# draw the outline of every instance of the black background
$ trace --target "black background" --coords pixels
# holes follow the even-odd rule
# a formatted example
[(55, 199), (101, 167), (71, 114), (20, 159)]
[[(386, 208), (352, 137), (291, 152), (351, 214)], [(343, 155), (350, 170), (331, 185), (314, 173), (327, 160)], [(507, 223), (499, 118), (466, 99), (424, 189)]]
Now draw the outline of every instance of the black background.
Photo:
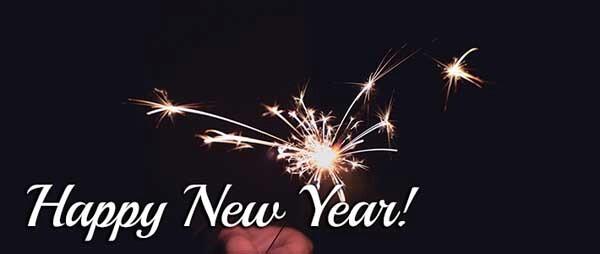
[[(573, 222), (560, 212), (580, 198), (566, 194), (565, 190), (581, 189), (592, 192), (574, 178), (591, 167), (561, 151), (583, 147), (591, 140), (580, 134), (590, 126), (579, 122), (579, 116), (595, 117), (582, 110), (593, 106), (590, 94), (581, 90), (591, 84), (580, 77), (591, 67), (576, 59), (589, 52), (592, 20), (588, 14), (575, 7), (480, 1), (475, 3), (410, 1), (347, 3), (296, 2), (272, 1), (204, 1), (174, 2), (141, 1), (125, 2), (32, 3), (10, 22), (12, 66), (17, 93), (6, 101), (19, 110), (9, 109), (15, 140), (11, 153), (18, 162), (12, 169), (24, 176), (14, 189), (17, 196), (24, 196), (24, 215), (19, 226), (24, 229), (19, 252), (47, 251), (113, 253), (137, 251), (201, 252), (201, 226), (182, 227), (190, 198), (182, 196), (183, 187), (192, 183), (208, 183), (215, 198), (225, 183), (234, 183), (232, 198), (269, 202), (277, 200), (287, 207), (292, 226), (306, 226), (307, 204), (296, 194), (301, 183), (281, 173), (282, 165), (269, 158), (266, 148), (232, 153), (227, 146), (204, 147), (193, 135), (207, 128), (238, 130), (216, 121), (194, 117), (177, 118), (174, 124), (166, 121), (158, 129), (142, 108), (126, 103), (128, 97), (147, 98), (154, 87), (167, 89), (174, 101), (207, 103), (210, 110), (284, 134), (285, 128), (274, 119), (262, 119), (262, 103), (278, 102), (284, 106), (308, 78), (307, 103), (341, 114), (358, 90), (342, 82), (363, 82), (389, 48), (401, 49), (401, 55), (421, 48), (420, 52), (378, 83), (373, 105), (384, 105), (393, 93), (394, 102), (393, 118), (397, 125), (395, 145), (401, 151), (393, 156), (369, 154), (369, 171), (345, 176), (351, 201), (386, 199), (403, 203), (411, 186), (421, 188), (406, 217), (407, 223), (403, 228), (332, 228), (306, 229), (319, 253), (362, 253), (370, 250), (379, 253), (454, 251), (481, 253), (495, 250), (532, 251), (562, 247), (571, 251), (582, 246), (573, 244), (562, 235)], [(51, 228), (51, 213), (43, 210), (36, 228), (25, 227), (35, 200), (24, 192), (34, 183), (54, 183), (54, 195), (68, 183), (78, 184), (69, 201), (115, 201), (170, 202), (156, 235), (147, 240), (135, 239), (133, 229), (122, 230), (116, 242), (107, 243), (108, 231), (97, 231), (92, 242), (82, 242), (87, 228)], [(442, 82), (439, 69), (425, 53), (447, 61), (472, 47), (481, 48), (466, 60), (487, 83), (482, 90), (466, 84), (450, 98), (448, 112), (442, 113)], [(594, 148), (576, 154), (582, 157), (594, 154)]]

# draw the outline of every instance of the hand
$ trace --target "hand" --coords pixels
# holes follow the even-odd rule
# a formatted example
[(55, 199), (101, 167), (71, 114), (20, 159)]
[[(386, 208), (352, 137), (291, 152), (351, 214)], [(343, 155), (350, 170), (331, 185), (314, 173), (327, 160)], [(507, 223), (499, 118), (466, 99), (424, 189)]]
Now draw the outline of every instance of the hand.
[[(223, 244), (224, 248), (226, 254), (264, 254), (281, 228), (277, 226), (268, 226), (263, 228), (252, 227), (248, 228), (238, 227), (222, 229), (218, 236), (219, 241)], [(313, 246), (311, 241), (303, 234), (297, 230), (286, 226), (281, 232), (267, 254), (308, 254), (312, 253)]]

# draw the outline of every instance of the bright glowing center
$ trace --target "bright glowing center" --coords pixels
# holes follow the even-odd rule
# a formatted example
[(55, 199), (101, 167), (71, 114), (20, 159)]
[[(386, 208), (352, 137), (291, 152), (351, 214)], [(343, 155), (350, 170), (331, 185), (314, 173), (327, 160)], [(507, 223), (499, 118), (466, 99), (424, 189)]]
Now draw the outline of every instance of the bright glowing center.
[(336, 159), (337, 161), (338, 154), (334, 149), (328, 146), (324, 145), (319, 145), (312, 154), (311, 156), (313, 161), (315, 165), (316, 166), (321, 169), (328, 169), (326, 170), (332, 169), (335, 165)]
[(463, 71), (460, 65), (456, 64), (454, 65), (452, 65), (447, 68), (447, 73), (451, 76), (457, 77), (461, 77), (463, 73)]
[(166, 113), (170, 115), (175, 113), (179, 114), (183, 113), (180, 107), (174, 105), (170, 105), (170, 104), (168, 105), (163, 105), (162, 108)]

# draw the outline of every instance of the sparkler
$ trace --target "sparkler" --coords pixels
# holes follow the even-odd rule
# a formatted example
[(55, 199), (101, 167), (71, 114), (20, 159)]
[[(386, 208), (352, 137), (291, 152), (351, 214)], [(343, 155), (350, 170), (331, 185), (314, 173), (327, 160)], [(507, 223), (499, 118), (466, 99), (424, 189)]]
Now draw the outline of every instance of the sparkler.
[[(279, 105), (265, 106), (266, 110), (263, 116), (277, 117), (291, 130), (287, 138), (281, 138), (268, 132), (226, 117), (200, 110), (192, 104), (175, 104), (169, 100), (165, 91), (155, 89), (156, 101), (130, 99), (133, 103), (150, 107), (147, 115), (160, 114), (159, 123), (167, 116), (171, 118), (175, 115), (188, 113), (212, 118), (227, 122), (253, 131), (263, 136), (263, 138), (250, 137), (235, 133), (227, 133), (213, 129), (206, 130), (204, 134), (198, 135), (206, 144), (218, 143), (231, 144), (237, 149), (246, 149), (253, 148), (255, 144), (270, 147), (277, 149), (277, 158), (286, 162), (286, 172), (301, 177), (307, 176), (307, 184), (315, 184), (318, 189), (324, 178), (329, 178), (335, 184), (345, 185), (339, 173), (362, 169), (367, 169), (363, 159), (358, 159), (358, 155), (371, 152), (397, 152), (397, 149), (389, 148), (389, 143), (394, 131), (394, 127), (390, 119), (391, 101), (387, 108), (378, 113), (378, 122), (361, 132), (357, 131), (363, 122), (356, 117), (349, 116), (356, 103), (362, 98), (367, 102), (377, 82), (400, 64), (416, 53), (416, 51), (399, 61), (395, 61), (396, 54), (386, 54), (374, 72), (369, 75), (367, 81), (360, 83), (349, 83), (360, 86), (360, 91), (349, 105), (339, 123), (334, 124), (334, 116), (307, 106), (304, 100), (307, 87), (303, 88), (298, 96), (293, 98), (295, 108), (291, 110), (280, 109)], [(388, 140), (388, 147), (379, 147), (359, 148), (367, 136), (375, 131), (386, 132)], [(344, 191), (340, 190), (337, 194), (341, 201), (345, 201)]]
[(447, 105), (450, 93), (458, 88), (459, 81), (463, 79), (474, 85), (479, 88), (482, 88), (483, 82), (479, 77), (473, 75), (468, 72), (469, 71), (464, 60), (466, 56), (475, 51), (479, 49), (475, 48), (472, 48), (466, 52), (459, 58), (454, 58), (452, 63), (445, 64), (438, 60), (434, 58), (432, 59), (443, 67), (442, 73), (447, 81), (444, 87), (445, 94), (444, 107), (444, 112), (447, 108)]

